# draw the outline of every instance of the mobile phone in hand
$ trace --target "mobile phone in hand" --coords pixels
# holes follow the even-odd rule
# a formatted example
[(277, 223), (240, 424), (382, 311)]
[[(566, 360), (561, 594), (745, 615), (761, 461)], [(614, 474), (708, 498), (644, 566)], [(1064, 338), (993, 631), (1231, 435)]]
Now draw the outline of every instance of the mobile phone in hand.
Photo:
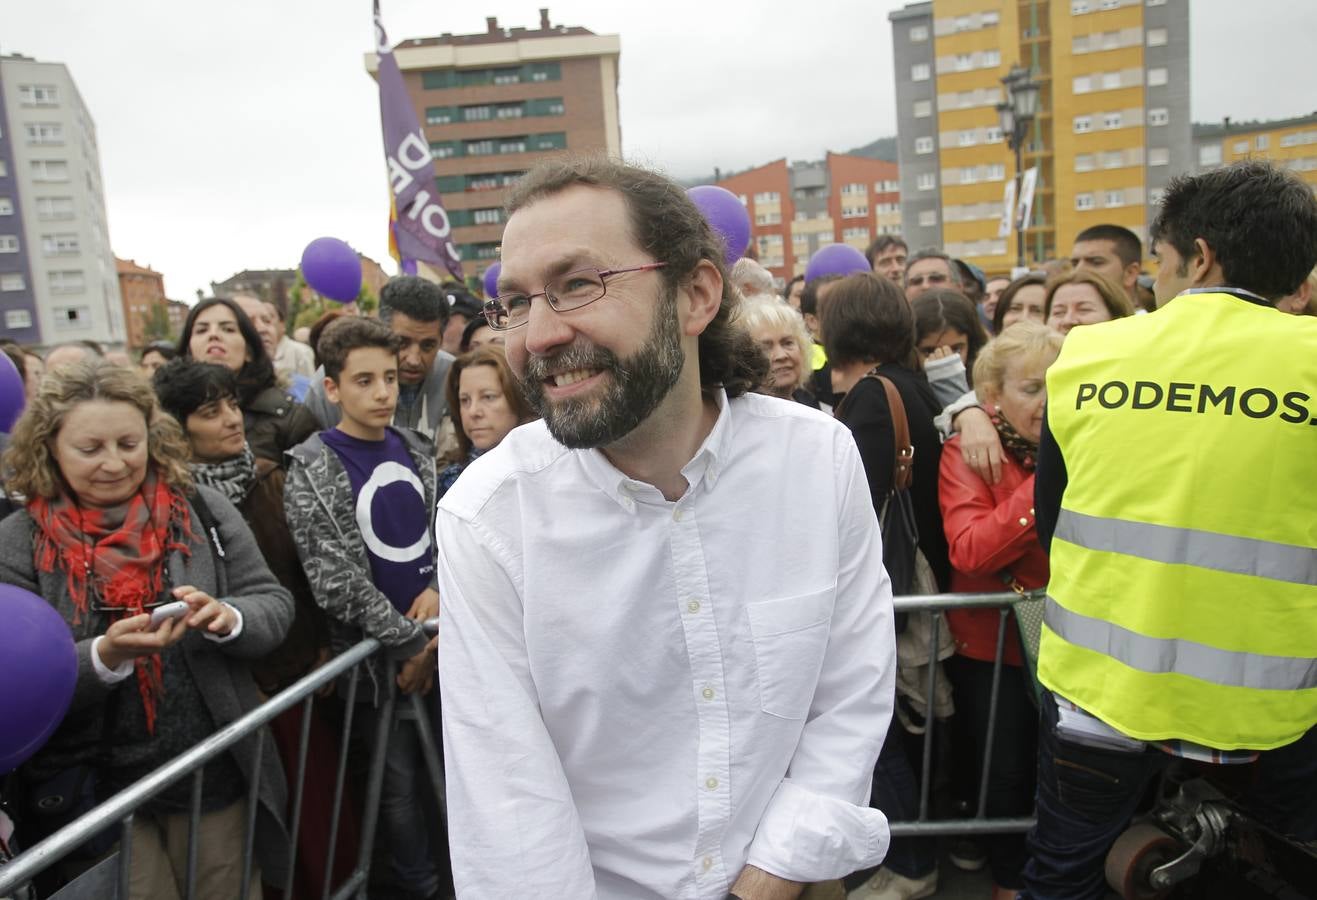
[(185, 601), (175, 601), (159, 606), (152, 610), (150, 620), (150, 628), (153, 630), (159, 627), (163, 622), (181, 617), (189, 613), (191, 608)]

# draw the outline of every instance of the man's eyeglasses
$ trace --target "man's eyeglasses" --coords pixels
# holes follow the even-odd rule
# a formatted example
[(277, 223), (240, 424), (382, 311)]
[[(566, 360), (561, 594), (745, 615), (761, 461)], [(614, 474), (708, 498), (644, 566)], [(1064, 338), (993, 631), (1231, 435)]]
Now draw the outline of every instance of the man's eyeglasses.
[(950, 277), (943, 273), (932, 272), (926, 275), (922, 274), (911, 276), (907, 278), (907, 284), (914, 286), (921, 286), (926, 283), (931, 285), (946, 284), (950, 282)]
[(666, 262), (655, 262), (633, 267), (605, 270), (585, 268), (566, 273), (546, 284), (543, 291), (531, 294), (516, 293), (502, 294), (486, 302), (484, 306), (484, 317), (492, 330), (505, 331), (525, 325), (529, 319), (532, 298), (544, 296), (552, 308), (560, 313), (580, 308), (606, 296), (606, 278), (625, 273), (651, 271), (666, 266)]

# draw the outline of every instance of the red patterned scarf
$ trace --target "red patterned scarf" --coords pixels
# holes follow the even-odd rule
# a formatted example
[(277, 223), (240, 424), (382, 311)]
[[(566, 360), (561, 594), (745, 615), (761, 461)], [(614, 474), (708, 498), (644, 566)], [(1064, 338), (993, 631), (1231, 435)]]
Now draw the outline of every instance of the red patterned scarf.
[[(192, 534), (188, 505), (183, 494), (161, 481), (150, 467), (139, 491), (114, 513), (123, 512), (122, 522), (102, 508), (81, 506), (65, 492), (52, 500), (39, 497), (29, 501), (27, 509), (37, 528), (35, 560), (40, 571), (53, 572), (57, 564), (66, 574), (68, 591), (75, 609), (75, 625), (87, 614), (93, 602), (124, 618), (137, 615), (160, 600), (168, 552), (177, 550), (189, 557)], [(148, 731), (154, 733), (157, 700), (162, 692), (162, 662), (159, 653), (136, 658), (135, 666), (139, 691), (144, 703)]]

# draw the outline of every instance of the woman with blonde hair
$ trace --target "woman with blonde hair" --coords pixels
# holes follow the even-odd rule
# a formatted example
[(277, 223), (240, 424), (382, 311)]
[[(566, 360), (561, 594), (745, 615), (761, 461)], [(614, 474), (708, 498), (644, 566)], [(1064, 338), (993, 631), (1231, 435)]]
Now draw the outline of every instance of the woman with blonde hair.
[[(139, 373), (101, 361), (70, 364), (46, 375), (36, 397), (17, 424), (3, 461), (9, 489), (25, 497), (25, 507), (0, 523), (0, 580), (40, 595), (65, 619), (76, 642), (79, 673), (70, 712), (47, 744), (21, 770), (35, 807), (70, 781), (94, 784), (94, 803), (132, 784), (261, 703), (248, 663), (278, 647), (292, 619), (293, 600), (270, 573), (240, 515), (218, 490), (191, 486), (188, 445), (176, 421), (160, 412), (155, 395)], [(197, 897), (232, 898), (241, 892), (248, 784), (258, 784), (254, 870), (281, 882), (287, 863), (288, 839), (283, 826), (286, 791), (276, 755), (256, 752), (264, 732), (206, 764), (202, 782)], [(179, 897), (186, 882), (191, 781), (185, 778), (155, 797), (133, 816), (130, 898)]]
[(813, 355), (813, 342), (802, 315), (786, 303), (773, 298), (753, 298), (742, 306), (740, 321), (745, 329), (763, 350), (770, 363), (770, 377), (758, 392), (791, 400), (819, 409), (819, 403), (805, 387), (811, 376), (810, 361)]

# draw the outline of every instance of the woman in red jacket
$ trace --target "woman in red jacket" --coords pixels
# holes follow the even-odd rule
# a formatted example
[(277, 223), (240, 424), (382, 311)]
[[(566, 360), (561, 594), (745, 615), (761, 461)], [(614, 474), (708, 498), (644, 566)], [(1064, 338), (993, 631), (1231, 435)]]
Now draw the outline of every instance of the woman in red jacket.
[[(1058, 354), (1063, 338), (1039, 323), (1023, 320), (1008, 327), (981, 351), (974, 365), (974, 387), (998, 431), (1004, 448), (1001, 480), (989, 485), (968, 465), (958, 449), (959, 435), (948, 442), (940, 461), (939, 498), (952, 568), (952, 592), (996, 592), (1008, 585), (1032, 589), (1047, 584), (1049, 558), (1036, 537), (1033, 506), (1034, 466), (1046, 395), (1045, 372)], [(987, 816), (1026, 816), (1032, 811), (1035, 783), (1037, 714), (1029, 699), (1030, 684), (1024, 669), (1013, 615), (1007, 623), (986, 807)], [(947, 617), (958, 651), (946, 664), (958, 715), (964, 716), (975, 743), (974, 758), (981, 761), (987, 737), (989, 707), (1000, 614), (996, 609), (950, 611)], [(995, 885), (994, 897), (1013, 897), (1022, 886), (1021, 873), (1026, 857), (1023, 834), (998, 835), (988, 839), (988, 853)]]

